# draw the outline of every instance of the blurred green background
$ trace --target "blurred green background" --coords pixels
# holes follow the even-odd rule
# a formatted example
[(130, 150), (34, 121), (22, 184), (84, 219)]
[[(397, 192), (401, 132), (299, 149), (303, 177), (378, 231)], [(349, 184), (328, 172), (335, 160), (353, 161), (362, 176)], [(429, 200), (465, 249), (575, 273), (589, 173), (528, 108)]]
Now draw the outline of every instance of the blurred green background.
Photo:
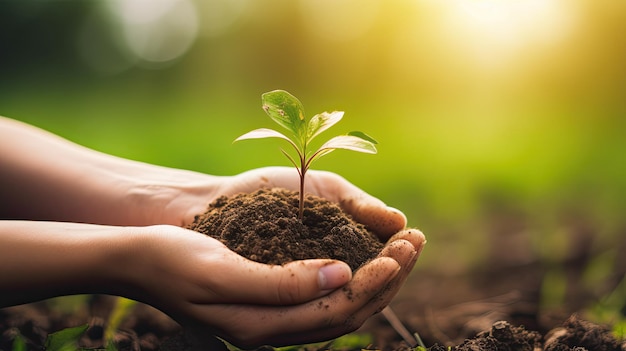
[(288, 164), (276, 139), (232, 144), (233, 139), (250, 129), (274, 126), (261, 109), (260, 95), (269, 90), (284, 89), (299, 97), (309, 114), (334, 110), (346, 111), (344, 119), (334, 129), (334, 134), (359, 129), (379, 140), (379, 155), (373, 156), (339, 151), (319, 161), (314, 167), (337, 172), (363, 189), (406, 213), (410, 225), (424, 230), (430, 242), (418, 270), (439, 269), (452, 274), (470, 267), (487, 265), (497, 245), (493, 233), (522, 232), (529, 251), (536, 256), (566, 257), (575, 233), (586, 227), (592, 232), (591, 250), (596, 254), (608, 254), (613, 264), (596, 274), (610, 276), (623, 259), (618, 244), (626, 234), (626, 1), (542, 0), (297, 0), (208, 0), (0, 1), (0, 115), (26, 121), (86, 146), (126, 158), (225, 176), (257, 167)]

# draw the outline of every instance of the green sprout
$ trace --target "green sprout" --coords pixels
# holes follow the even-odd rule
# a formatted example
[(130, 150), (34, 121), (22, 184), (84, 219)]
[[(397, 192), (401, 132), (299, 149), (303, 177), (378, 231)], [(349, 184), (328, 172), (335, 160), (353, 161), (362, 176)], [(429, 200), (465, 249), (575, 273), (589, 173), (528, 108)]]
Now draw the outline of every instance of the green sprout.
[(299, 219), (303, 218), (304, 204), (304, 194), (305, 176), (313, 161), (337, 149), (343, 149), (372, 154), (377, 153), (376, 141), (364, 133), (356, 131), (351, 132), (346, 135), (335, 136), (326, 142), (314, 151), (310, 151), (310, 145), (314, 138), (341, 120), (343, 116), (343, 111), (324, 112), (309, 118), (305, 117), (303, 106), (299, 100), (288, 92), (281, 90), (276, 90), (262, 94), (262, 107), (272, 120), (290, 132), (291, 138), (273, 129), (262, 128), (251, 131), (239, 137), (234, 141), (274, 137), (286, 140), (296, 151), (297, 157), (293, 157), (283, 149), (280, 149), (296, 168), (300, 177), (299, 206)]

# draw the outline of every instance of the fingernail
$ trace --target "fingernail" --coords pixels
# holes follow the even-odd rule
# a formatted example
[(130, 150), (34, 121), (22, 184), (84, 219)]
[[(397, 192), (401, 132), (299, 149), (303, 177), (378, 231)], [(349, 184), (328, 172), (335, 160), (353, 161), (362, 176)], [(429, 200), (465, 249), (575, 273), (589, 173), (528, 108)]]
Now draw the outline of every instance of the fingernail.
[(351, 279), (352, 275), (351, 269), (346, 263), (340, 262), (333, 262), (321, 267), (318, 272), (318, 276), (319, 286), (321, 290), (335, 289), (344, 285)]

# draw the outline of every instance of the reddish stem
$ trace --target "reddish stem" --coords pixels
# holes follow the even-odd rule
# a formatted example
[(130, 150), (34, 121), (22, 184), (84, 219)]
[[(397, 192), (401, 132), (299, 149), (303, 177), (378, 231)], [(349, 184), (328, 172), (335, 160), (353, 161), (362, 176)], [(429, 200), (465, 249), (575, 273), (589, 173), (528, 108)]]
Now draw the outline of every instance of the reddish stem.
[(300, 181), (299, 202), (299, 217), (297, 217), (301, 220), (303, 219), (304, 205), (304, 190), (305, 178), (306, 172), (308, 168), (305, 164), (303, 160), (301, 160), (301, 164), (302, 166), (300, 172), (299, 171), (300, 177)]

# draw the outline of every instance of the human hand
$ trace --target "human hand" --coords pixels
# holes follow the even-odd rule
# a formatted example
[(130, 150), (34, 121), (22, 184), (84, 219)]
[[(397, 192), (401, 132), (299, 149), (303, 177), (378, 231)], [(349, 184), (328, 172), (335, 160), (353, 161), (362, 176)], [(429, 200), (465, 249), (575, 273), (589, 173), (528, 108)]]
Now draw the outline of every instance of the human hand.
[(403, 283), (424, 244), (424, 237), (417, 231), (405, 230), (391, 238), (379, 257), (362, 267), (352, 275), (348, 266), (341, 262), (326, 259), (298, 261), (281, 266), (265, 265), (248, 260), (231, 251), (218, 241), (207, 236), (173, 226), (153, 226), (137, 229), (144, 233), (137, 236), (142, 249), (135, 258), (148, 264), (132, 264), (135, 269), (125, 285), (136, 286), (124, 295), (151, 304), (167, 313), (189, 330), (200, 330), (199, 334), (212, 333), (240, 347), (250, 347), (266, 344), (278, 345), (297, 344), (330, 339), (355, 330), (369, 317), (383, 308)]
[[(343, 318), (336, 319), (336, 315), (328, 315), (318, 321), (325, 326), (316, 333), (309, 329), (300, 331), (288, 336), (285, 330), (268, 330), (265, 339), (271, 339), (270, 335), (274, 332), (278, 344), (288, 344), (291, 337), (291, 343), (300, 343), (304, 340), (317, 341), (341, 335), (357, 329), (371, 315), (380, 311), (390, 302), (406, 280), (426, 242), (424, 235), (417, 229), (404, 229), (406, 225), (406, 216), (396, 209), (387, 206), (380, 200), (366, 193), (337, 174), (321, 171), (308, 171), (305, 191), (337, 203), (357, 221), (365, 225), (382, 241), (387, 243), (377, 258), (361, 267), (347, 286), (320, 300), (333, 301), (328, 305), (337, 308), (336, 312), (342, 313), (342, 309), (349, 305), (347, 301), (355, 291), (360, 294), (366, 291), (374, 295), (362, 294), (360, 298), (367, 296), (372, 298), (352, 314), (343, 314)], [(296, 191), (299, 187), (299, 178), (293, 169), (284, 167), (266, 167), (245, 172), (231, 178), (220, 190), (222, 194), (229, 195), (241, 192), (251, 192), (260, 188), (282, 187)], [(310, 320), (309, 315), (314, 314), (305, 307), (300, 305), (299, 309)], [(386, 276), (386, 272), (395, 263), (397, 267), (397, 273)], [(378, 278), (387, 276), (388, 281), (372, 281), (374, 277)], [(315, 309), (315, 300), (307, 306)], [(294, 313), (294, 319), (303, 319)], [(318, 301), (321, 305), (327, 302)]]
[[(312, 170), (307, 173), (306, 192), (325, 198), (338, 204), (357, 221), (365, 225), (386, 245), (378, 257), (360, 268), (343, 288), (321, 297), (305, 295), (288, 305), (285, 301), (266, 301), (260, 296), (254, 296), (256, 289), (250, 290), (247, 298), (258, 299), (253, 303), (247, 300), (232, 301), (216, 306), (207, 301), (175, 318), (188, 326), (212, 326), (214, 333), (237, 345), (251, 346), (263, 343), (281, 345), (323, 340), (342, 335), (359, 327), (366, 319), (386, 306), (404, 283), (425, 243), (424, 235), (416, 229), (405, 229), (407, 219), (402, 212), (387, 206), (381, 201), (369, 195), (340, 176), (330, 172)], [(211, 201), (222, 195), (228, 196), (243, 192), (252, 192), (261, 188), (280, 187), (293, 190), (299, 190), (299, 177), (291, 167), (267, 167), (252, 170), (237, 175), (220, 177), (206, 176), (192, 172), (183, 174), (184, 186), (174, 187), (170, 202), (163, 208), (170, 220), (156, 223), (190, 223), (195, 215), (203, 212)], [(243, 270), (249, 261), (236, 261), (228, 271), (239, 267)], [(301, 288), (294, 287), (280, 290), (289, 294)], [(243, 278), (239, 281), (244, 286), (254, 285)], [(264, 286), (275, 294), (277, 286)], [(240, 285), (230, 284), (230, 288), (238, 290)], [(227, 278), (224, 283), (229, 284)]]
[[(215, 334), (239, 345), (304, 341), (311, 337), (319, 337), (320, 333), (346, 318), (350, 319), (362, 309), (377, 292), (374, 287), (380, 286), (397, 274), (398, 262), (387, 258), (381, 259), (375, 275), (370, 272), (370, 282), (352, 278), (350, 267), (342, 262), (326, 259), (297, 261), (281, 266), (266, 265), (246, 259), (230, 250), (217, 240), (205, 235), (175, 226), (167, 225), (139, 227), (106, 226), (78, 223), (34, 221), (0, 221), (0, 307), (30, 302), (57, 296), (77, 294), (106, 294), (122, 296), (147, 303), (165, 312), (186, 327), (202, 328), (202, 334)], [(350, 290), (350, 294), (336, 294), (336, 289), (343, 286)], [(361, 277), (369, 275), (360, 271), (355, 276)], [(32, 264), (33, 257), (37, 258), (37, 264)], [(284, 323), (291, 319), (293, 323)]]
[[(238, 345), (298, 343), (326, 339), (354, 330), (368, 317), (385, 306), (404, 282), (425, 242), (423, 235), (416, 230), (402, 230), (407, 223), (404, 215), (365, 193), (339, 176), (328, 172), (308, 171), (306, 191), (338, 203), (348, 213), (375, 233), (386, 245), (378, 257), (362, 267), (351, 278), (343, 262), (325, 266), (328, 261), (307, 260), (276, 267), (251, 262), (237, 255), (209, 237), (180, 228), (192, 222), (195, 215), (203, 212), (211, 201), (222, 195), (253, 191), (263, 187), (298, 188), (298, 177), (293, 169), (280, 167), (264, 168), (229, 177), (218, 177), (131, 161), (89, 150), (32, 127), (0, 118), (0, 133), (6, 150), (21, 150), (0, 154), (5, 169), (3, 194), (11, 200), (0, 211), (5, 218), (36, 219), (37, 221), (3, 223), (0, 229), (2, 267), (0, 285), (0, 306), (75, 293), (109, 293), (125, 296), (153, 304), (187, 325), (202, 325)], [(330, 271), (325, 283), (318, 278), (323, 265)], [(254, 283), (256, 290), (240, 288)], [(32, 257), (38, 257), (38, 265), (31, 264)], [(149, 226), (154, 224), (170, 224), (175, 226)]]
[[(386, 244), (378, 258), (370, 262), (356, 272), (352, 280), (342, 289), (338, 290), (327, 296), (289, 307), (264, 304), (255, 308), (248, 306), (229, 306), (228, 323), (221, 324), (223, 329), (215, 332), (233, 343), (243, 345), (253, 345), (260, 342), (273, 343), (277, 345), (310, 341), (317, 341), (346, 333), (359, 327), (368, 317), (384, 308), (395, 295), (405, 281), (425, 243), (424, 237), (418, 230), (404, 230), (406, 218), (400, 211), (386, 206), (383, 202), (369, 195), (336, 174), (322, 171), (308, 171), (305, 191), (337, 203), (349, 214), (358, 221), (364, 224)], [(299, 177), (293, 169), (285, 167), (268, 167), (253, 170), (229, 177), (219, 177), (213, 193), (213, 198), (224, 195), (228, 196), (243, 192), (252, 192), (261, 188), (280, 187), (297, 191), (299, 187)], [(272, 316), (278, 310), (291, 317), (275, 321), (290, 321), (279, 326), (272, 323), (262, 323), (250, 318), (237, 318), (248, 313)], [(330, 306), (324, 314), (319, 306)]]

